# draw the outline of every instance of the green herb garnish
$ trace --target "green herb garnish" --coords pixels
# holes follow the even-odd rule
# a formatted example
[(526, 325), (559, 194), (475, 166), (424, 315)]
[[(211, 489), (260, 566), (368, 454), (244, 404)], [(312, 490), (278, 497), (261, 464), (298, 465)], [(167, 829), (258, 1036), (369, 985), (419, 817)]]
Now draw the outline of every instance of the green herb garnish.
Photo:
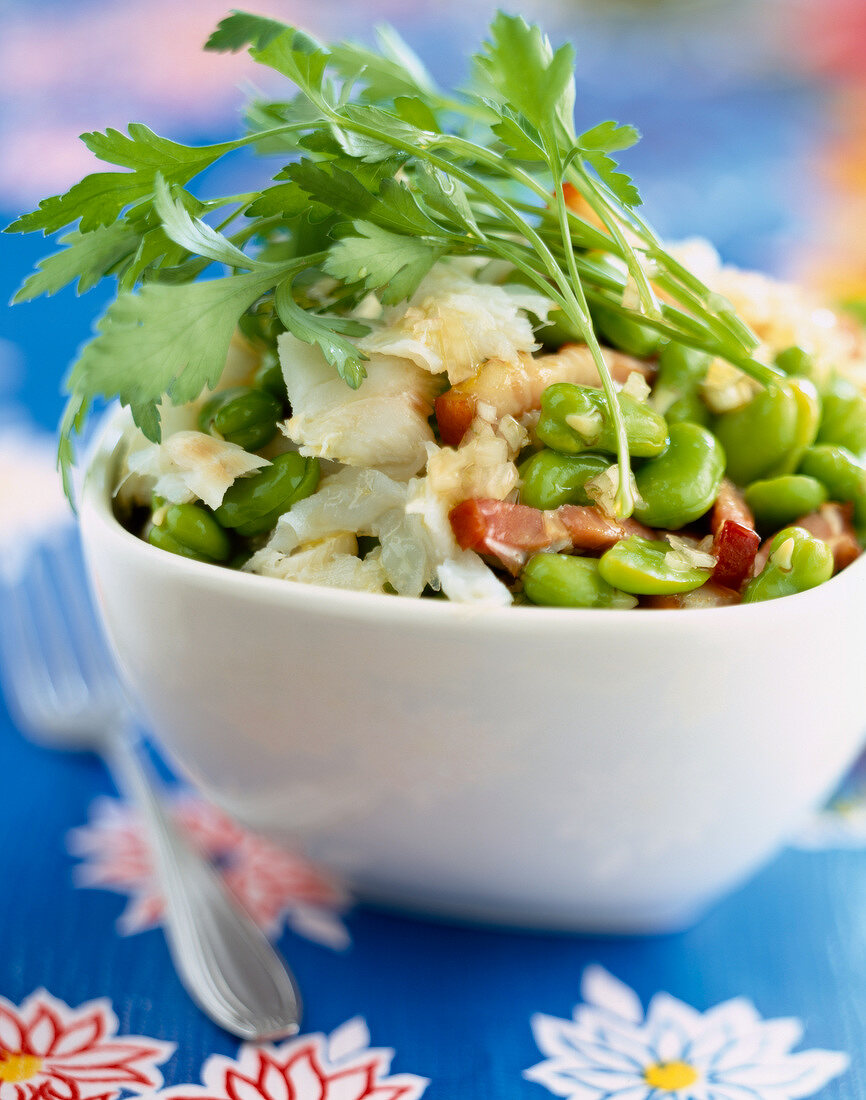
[[(232, 334), (241, 318), (269, 298), (283, 327), (318, 348), (348, 385), (358, 387), (364, 377), (364, 356), (351, 341), (368, 330), (346, 314), (371, 290), (389, 305), (408, 299), (435, 262), (446, 255), (471, 255), (509, 261), (531, 285), (554, 301), (593, 352), (615, 428), (619, 469), (618, 513), (632, 512), (628, 451), (620, 411), (590, 318), (590, 304), (604, 305), (664, 335), (728, 360), (765, 384), (779, 372), (751, 357), (758, 341), (729, 306), (672, 258), (637, 211), (641, 196), (613, 156), (639, 140), (635, 128), (607, 121), (578, 134), (574, 125), (574, 50), (567, 44), (554, 51), (539, 27), (500, 12), (474, 61), (470, 86), (457, 96), (442, 93), (417, 57), (391, 28), (378, 30), (378, 51), (349, 42), (327, 47), (296, 28), (238, 11), (221, 22), (204, 48), (220, 51), (248, 48), (255, 61), (282, 74), (296, 87), (292, 97), (280, 102), (253, 101), (247, 108), (248, 134), (235, 141), (196, 149), (159, 137), (142, 124), (81, 136), (89, 150), (124, 171), (95, 173), (12, 223), (6, 232), (69, 232), (59, 240), (64, 249), (43, 261), (18, 292), (15, 302), (54, 292), (75, 281), (81, 293), (106, 276), (116, 277), (119, 291), (67, 378), (69, 401), (62, 420), (59, 459), (68, 493), (74, 434), (80, 432), (94, 399), (119, 397), (149, 440), (160, 441), (159, 402), (186, 403), (219, 380)], [(218, 159), (246, 145), (280, 159), (280, 168), (261, 191), (199, 202), (185, 186)], [(337, 284), (326, 298), (311, 299), (304, 290), (316, 276), (328, 276)], [(576, 189), (595, 217), (582, 219), (566, 202), (566, 186)], [(620, 279), (588, 252), (608, 252), (628, 272)], [(214, 263), (230, 270), (221, 277), (198, 280)]]

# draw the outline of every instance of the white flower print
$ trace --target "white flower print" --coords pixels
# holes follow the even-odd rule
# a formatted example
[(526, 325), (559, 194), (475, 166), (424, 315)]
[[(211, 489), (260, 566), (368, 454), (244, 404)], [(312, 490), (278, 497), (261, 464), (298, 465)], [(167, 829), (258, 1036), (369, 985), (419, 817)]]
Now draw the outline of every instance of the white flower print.
[(525, 1072), (525, 1077), (545, 1086), (553, 1094), (573, 1100), (791, 1100), (812, 1095), (848, 1068), (847, 1054), (822, 1050), (790, 1052), (802, 1036), (802, 1025), (794, 1018), (763, 1020), (749, 1000), (737, 997), (702, 1013), (665, 993), (655, 994), (645, 1015), (636, 993), (599, 966), (587, 967), (580, 987), (584, 1003), (577, 1005), (570, 1021), (536, 1013), (531, 1024), (538, 1046), (548, 1058)]

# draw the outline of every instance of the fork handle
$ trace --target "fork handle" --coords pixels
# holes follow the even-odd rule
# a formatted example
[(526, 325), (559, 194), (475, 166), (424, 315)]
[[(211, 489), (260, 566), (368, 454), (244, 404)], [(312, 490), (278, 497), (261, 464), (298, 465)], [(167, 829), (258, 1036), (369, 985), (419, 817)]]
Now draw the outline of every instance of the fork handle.
[(300, 995), (292, 973), (250, 916), (231, 898), (210, 864), (177, 828), (163, 806), (127, 728), (112, 737), (107, 761), (118, 783), (136, 803), (144, 819), (164, 899), (166, 940), (177, 972), (190, 996), (213, 1021), (236, 1036), (254, 1040), (283, 1038), (298, 1033), (302, 1009)]

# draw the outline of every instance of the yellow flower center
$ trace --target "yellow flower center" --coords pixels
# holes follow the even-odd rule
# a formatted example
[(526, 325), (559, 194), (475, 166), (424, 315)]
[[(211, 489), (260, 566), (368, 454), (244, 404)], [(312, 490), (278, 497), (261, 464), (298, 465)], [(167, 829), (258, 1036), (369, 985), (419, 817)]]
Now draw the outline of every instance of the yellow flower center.
[(37, 1056), (28, 1054), (8, 1052), (0, 1049), (0, 1081), (8, 1083), (18, 1083), (26, 1081), (36, 1076), (42, 1069), (43, 1059)]
[(664, 1063), (657, 1063), (650, 1066), (644, 1071), (644, 1080), (650, 1087), (661, 1090), (671, 1092), (681, 1089), (693, 1084), (698, 1080), (699, 1074), (693, 1066), (681, 1061), (675, 1061)]

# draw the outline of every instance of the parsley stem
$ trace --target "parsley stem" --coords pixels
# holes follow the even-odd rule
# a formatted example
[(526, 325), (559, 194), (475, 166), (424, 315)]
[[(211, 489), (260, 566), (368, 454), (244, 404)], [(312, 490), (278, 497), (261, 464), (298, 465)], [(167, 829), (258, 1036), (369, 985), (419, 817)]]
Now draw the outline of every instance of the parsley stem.
[[(629, 518), (634, 510), (634, 498), (631, 487), (631, 471), (628, 441), (621, 410), (611, 375), (595, 334), (590, 317), (580, 275), (576, 264), (561, 173), (555, 192), (563, 243), (573, 288), (581, 308), (580, 329), (590, 350), (601, 380), (616, 438), (618, 466), (618, 483), (615, 508), (618, 518)], [(559, 160), (555, 150), (548, 150), (548, 155)]]
[(642, 314), (655, 315), (659, 314), (659, 303), (645, 272), (635, 251), (627, 242), (620, 226), (618, 211), (621, 207), (616, 208), (604, 198), (604, 194), (586, 174), (573, 165), (568, 170), (569, 180), (577, 189), (593, 210), (601, 219), (617, 244), (635, 282), (640, 300)]

